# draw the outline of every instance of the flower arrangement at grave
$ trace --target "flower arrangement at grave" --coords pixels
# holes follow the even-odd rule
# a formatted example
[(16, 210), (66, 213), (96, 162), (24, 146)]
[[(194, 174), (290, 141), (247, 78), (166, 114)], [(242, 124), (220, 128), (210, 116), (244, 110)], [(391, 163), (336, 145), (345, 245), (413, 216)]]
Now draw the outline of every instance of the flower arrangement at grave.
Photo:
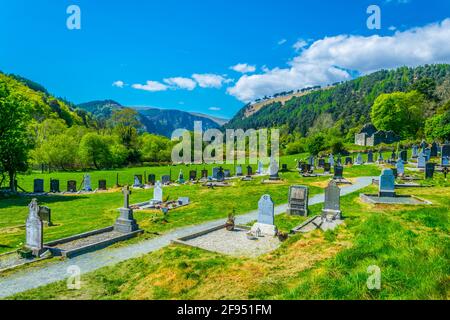
[(235, 227), (235, 211), (234, 208), (232, 213), (228, 215), (228, 219), (225, 225), (227, 231), (233, 231)]
[(288, 238), (288, 234), (284, 232), (280, 231), (278, 231), (276, 235), (281, 243), (282, 242), (283, 242), (287, 240)]

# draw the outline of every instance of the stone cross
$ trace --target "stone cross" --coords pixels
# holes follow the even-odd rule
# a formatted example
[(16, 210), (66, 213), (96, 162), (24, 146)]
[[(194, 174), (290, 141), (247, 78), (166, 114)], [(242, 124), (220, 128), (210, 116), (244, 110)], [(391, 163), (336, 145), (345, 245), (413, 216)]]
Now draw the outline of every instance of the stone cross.
[(125, 186), (122, 190), (122, 192), (124, 196), (124, 207), (122, 208), (129, 208), (129, 199), (132, 192), (131, 191), (129, 187), (130, 186)]

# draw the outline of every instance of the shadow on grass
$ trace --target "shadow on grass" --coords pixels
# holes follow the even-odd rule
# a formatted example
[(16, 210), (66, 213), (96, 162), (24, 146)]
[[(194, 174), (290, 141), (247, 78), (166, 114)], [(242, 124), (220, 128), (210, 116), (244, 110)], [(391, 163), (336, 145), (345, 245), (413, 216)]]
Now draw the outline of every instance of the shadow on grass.
[(32, 199), (36, 198), (40, 204), (49, 204), (57, 202), (69, 202), (78, 200), (82, 199), (86, 199), (89, 197), (78, 195), (80, 196), (67, 196), (53, 195), (51, 196), (13, 196), (2, 198), (0, 202), (0, 209), (4, 209), (16, 206), (28, 206)]

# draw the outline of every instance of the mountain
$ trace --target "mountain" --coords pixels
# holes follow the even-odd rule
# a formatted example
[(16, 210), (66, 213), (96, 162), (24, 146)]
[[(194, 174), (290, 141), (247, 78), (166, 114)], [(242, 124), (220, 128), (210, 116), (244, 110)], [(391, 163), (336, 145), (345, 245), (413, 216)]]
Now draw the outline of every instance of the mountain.
[[(138, 119), (141, 123), (144, 130), (150, 133), (170, 137), (173, 131), (177, 129), (185, 129), (193, 131), (194, 127), (194, 121), (201, 121), (204, 130), (215, 128), (220, 128), (227, 120), (215, 118), (205, 115), (191, 113), (178, 110), (170, 110), (144, 107), (142, 108), (131, 108), (138, 112)], [(124, 108), (128, 108), (113, 100), (106, 100), (102, 101), (93, 101), (77, 105), (78, 108), (90, 113), (98, 119), (103, 120), (108, 120), (113, 112)]]
[[(398, 91), (405, 92), (415, 89), (420, 90), (431, 100), (449, 101), (450, 97), (450, 65), (446, 64), (439, 65), (427, 65), (414, 68), (402, 67), (395, 70), (383, 70), (347, 82), (341, 83), (322, 89), (318, 89), (302, 94), (290, 94), (281, 99), (279, 97), (254, 104), (245, 105), (224, 127), (227, 128), (258, 129), (268, 127), (287, 127), (289, 132), (298, 131), (304, 136), (321, 115), (329, 114), (334, 122), (340, 122), (342, 134), (352, 129), (370, 122), (370, 110), (375, 100), (380, 94)], [(426, 111), (427, 116), (433, 115), (436, 110), (431, 109)]]
[(228, 124), (229, 119), (222, 118), (200, 113), (190, 112), (192, 115), (209, 119), (215, 122), (220, 126), (224, 126), (227, 122)]
[(0, 86), (5, 88), (10, 94), (16, 94), (21, 95), (24, 101), (27, 102), (29, 113), (36, 122), (41, 122), (46, 119), (62, 119), (68, 126), (77, 125), (82, 125), (89, 126), (93, 123), (93, 119), (84, 111), (75, 109), (72, 104), (61, 98), (57, 98), (49, 94), (47, 90), (43, 86), (25, 78), (15, 75), (8, 75), (0, 72)]

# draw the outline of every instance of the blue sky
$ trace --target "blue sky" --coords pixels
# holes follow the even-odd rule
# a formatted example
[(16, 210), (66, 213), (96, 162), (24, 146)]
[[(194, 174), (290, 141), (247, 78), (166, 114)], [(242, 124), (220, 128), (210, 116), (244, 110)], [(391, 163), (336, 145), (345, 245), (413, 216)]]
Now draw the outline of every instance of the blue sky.
[[(0, 70), (6, 73), (15, 73), (41, 83), (52, 93), (78, 103), (101, 99), (113, 99), (127, 106), (148, 106), (206, 113), (230, 118), (247, 102), (267, 94), (348, 79), (355, 73), (366, 74), (382, 68), (440, 62), (450, 62), (450, 19), (450, 1), (436, 0), (379, 0), (313, 1), (223, 0), (169, 1), (43, 0), (0, 0)], [(69, 30), (66, 26), (67, 15), (66, 10), (69, 5), (78, 5), (81, 10), (81, 30)], [(365, 22), (370, 15), (365, 12), (371, 3), (381, 7), (381, 30), (369, 30)]]

